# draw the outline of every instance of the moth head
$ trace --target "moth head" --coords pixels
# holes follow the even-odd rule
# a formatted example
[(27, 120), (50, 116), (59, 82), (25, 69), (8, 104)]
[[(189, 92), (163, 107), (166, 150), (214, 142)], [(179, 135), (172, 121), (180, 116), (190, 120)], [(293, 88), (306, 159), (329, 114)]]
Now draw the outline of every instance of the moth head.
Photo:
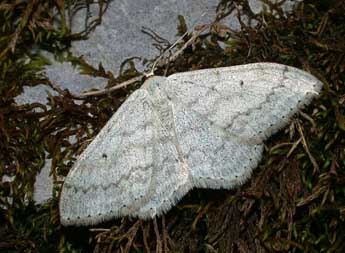
[(151, 76), (147, 79), (146, 79), (142, 87), (142, 88), (147, 90), (150, 94), (154, 93), (158, 90), (162, 89), (164, 87), (165, 83), (166, 77), (158, 76)]

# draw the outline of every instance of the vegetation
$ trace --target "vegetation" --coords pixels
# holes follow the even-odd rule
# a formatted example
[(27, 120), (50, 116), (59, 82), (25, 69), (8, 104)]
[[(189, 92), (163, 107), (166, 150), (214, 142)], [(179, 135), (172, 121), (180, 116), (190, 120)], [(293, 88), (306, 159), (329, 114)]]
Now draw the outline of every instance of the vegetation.
[[(267, 0), (267, 10), (259, 14), (252, 13), (246, 0), (222, 1), (218, 7), (220, 22), (212, 26), (209, 33), (202, 35), (173, 62), (158, 69), (157, 74), (181, 72), (190, 70), (264, 61), (278, 62), (307, 70), (323, 81), (324, 87), (321, 96), (292, 121), (288, 127), (271, 138), (266, 144), (264, 158), (250, 180), (240, 188), (231, 191), (193, 190), (172, 210), (164, 216), (152, 221), (130, 220), (126, 218), (109, 222), (91, 230), (87, 228), (64, 228), (59, 224), (58, 198), (61, 181), (89, 139), (94, 137), (130, 92), (137, 88), (139, 84), (117, 90), (109, 94), (83, 98), (79, 104), (68, 91), (61, 91), (42, 74), (42, 66), (48, 62), (37, 49), (47, 49), (59, 58), (74, 39), (83, 39), (101, 20), (107, 1), (98, 1), (100, 9), (99, 19), (91, 22), (81, 34), (70, 34), (70, 17), (79, 8), (87, 8), (91, 1), (37, 0), (0, 0), (0, 176), (14, 177), (0, 182), (0, 252), (125, 252), (164, 251), (169, 249), (174, 252), (269, 252), (273, 251), (304, 252), (345, 252), (345, 134), (345, 2), (336, 0), (304, 1), (296, 6), (291, 14), (284, 14), (281, 8), (282, 0), (273, 5)], [(34, 179), (42, 167), (46, 158), (52, 158), (51, 174), (55, 183), (53, 200), (42, 206), (34, 205), (32, 198)], [(56, 96), (50, 95), (48, 105), (39, 104), (17, 105), (13, 99), (23, 90), (23, 86), (34, 86), (38, 84), (50, 85), (60, 93)], [(75, 64), (79, 64), (85, 73), (109, 78), (109, 86), (139, 75), (133, 66), (123, 71), (121, 76), (115, 78), (111, 73), (105, 72), (101, 65), (97, 68), (87, 65), (82, 58), (67, 57)], [(257, 24), (252, 27), (241, 21), (241, 31), (231, 31), (221, 19), (230, 13), (236, 13), (239, 9)], [(187, 28), (181, 16), (178, 31), (181, 35)], [(69, 136), (76, 136), (77, 142), (71, 144)], [(182, 46), (188, 37), (178, 45)]]

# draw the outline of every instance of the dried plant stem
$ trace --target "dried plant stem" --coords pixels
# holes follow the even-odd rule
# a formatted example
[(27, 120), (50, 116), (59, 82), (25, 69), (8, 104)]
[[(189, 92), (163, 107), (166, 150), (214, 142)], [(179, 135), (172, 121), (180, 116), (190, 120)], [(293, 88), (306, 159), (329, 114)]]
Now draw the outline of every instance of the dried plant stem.
[(166, 226), (165, 216), (163, 214), (162, 218), (162, 222), (163, 238), (163, 245), (164, 251), (165, 253), (169, 252), (168, 247), (168, 232)]
[(312, 155), (309, 150), (309, 148), (305, 139), (302, 128), (299, 122), (297, 122), (297, 127), (299, 134), (300, 132), (301, 137), (301, 141), (304, 148), (309, 157), (310, 160), (313, 165), (314, 169), (313, 173), (317, 173), (315, 172), (319, 171), (319, 167), (315, 159)]
[(192, 231), (195, 231), (196, 229), (197, 224), (200, 219), (205, 215), (213, 203), (214, 202), (210, 202), (205, 206), (204, 206), (200, 212), (198, 214), (194, 220), (191, 227)]
[(162, 242), (160, 236), (159, 230), (156, 218), (153, 219), (153, 220), (155, 235), (156, 233), (156, 242), (157, 240), (156, 247), (156, 253), (162, 253)]
[(315, 187), (310, 195), (304, 198), (295, 205), (298, 207), (308, 204), (325, 192), (328, 188), (329, 190), (329, 185), (319, 185)]
[(283, 142), (285, 143), (280, 143), (276, 145), (271, 148), (270, 147), (270, 152), (272, 152), (278, 149), (286, 146), (290, 146), (294, 144), (295, 143), (287, 142)]
[(125, 252), (130, 252), (130, 249), (132, 245), (132, 243), (135, 237), (140, 226), (140, 220), (138, 220), (130, 229), (127, 233), (126, 238), (127, 236), (128, 241), (125, 247)]
[(60, 85), (57, 85), (54, 81), (50, 80), (48, 80), (48, 85), (49, 85), (57, 92), (63, 96), (65, 95), (65, 92), (58, 86)]
[(312, 125), (312, 130), (316, 130), (316, 124), (314, 120), (307, 114), (301, 111), (298, 113), (304, 118), (309, 121)]
[(302, 141), (302, 137), (300, 138), (295, 142), (293, 144), (291, 148), (286, 156), (287, 157), (289, 157), (293, 152), (301, 141)]
[(141, 222), (141, 226), (144, 245), (146, 252), (148, 252), (149, 253), (150, 251), (149, 245), (147, 241), (150, 229), (150, 223), (144, 224), (147, 226), (144, 226), (143, 222)]
[(92, 228), (88, 230), (91, 232), (110, 232), (111, 230), (112, 229), (100, 228)]

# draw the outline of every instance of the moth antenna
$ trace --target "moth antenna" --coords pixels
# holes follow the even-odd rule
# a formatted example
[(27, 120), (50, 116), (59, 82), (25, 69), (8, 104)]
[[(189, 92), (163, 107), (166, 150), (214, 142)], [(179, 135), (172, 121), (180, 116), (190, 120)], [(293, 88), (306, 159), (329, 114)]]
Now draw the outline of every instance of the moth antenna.
[[(152, 66), (150, 71), (147, 73), (144, 72), (144, 76), (147, 77), (154, 76), (154, 72), (156, 67), (159, 62), (163, 57), (166, 53), (173, 49), (176, 45), (186, 37), (189, 32), (187, 31), (181, 36), (168, 48), (155, 60)], [(197, 22), (204, 16), (206, 15), (206, 12), (203, 12), (198, 18), (198, 19), (193, 22), (192, 27), (194, 27)]]
[(184, 38), (188, 33), (188, 31), (187, 31), (178, 39), (167, 49), (156, 59), (151, 68), (151, 69), (148, 73), (144, 73), (145, 76), (147, 77), (152, 76), (154, 75), (154, 71), (156, 67), (156, 66), (161, 59), (162, 59), (166, 52), (167, 52), (174, 48), (180, 41), (184, 39)]

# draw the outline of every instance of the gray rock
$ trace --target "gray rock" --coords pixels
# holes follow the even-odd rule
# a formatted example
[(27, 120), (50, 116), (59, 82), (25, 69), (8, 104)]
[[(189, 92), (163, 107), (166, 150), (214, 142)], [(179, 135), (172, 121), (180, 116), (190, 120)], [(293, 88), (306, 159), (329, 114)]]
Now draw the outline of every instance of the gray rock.
[(47, 85), (40, 84), (33, 87), (24, 86), (23, 88), (23, 92), (19, 95), (14, 98), (15, 102), (18, 104), (29, 104), (37, 102), (43, 104), (47, 104), (47, 92), (51, 93), (53, 95), (57, 95), (57, 92)]
[(52, 197), (53, 181), (52, 177), (48, 174), (50, 174), (51, 164), (51, 159), (46, 159), (44, 167), (42, 168), (40, 172), (36, 177), (36, 181), (35, 181), (33, 198), (36, 203), (44, 203), (46, 202)]
[[(259, 0), (249, 0), (248, 2), (250, 7), (253, 12), (253, 13), (257, 14), (261, 12), (264, 8), (268, 8), (267, 4), (264, 3)], [(292, 9), (295, 4), (302, 1), (303, 0), (288, 0), (284, 2), (283, 7), (283, 8), (286, 13), (291, 12)], [(277, 0), (271, 0), (271, 2), (276, 3), (279, 1)]]
[[(95, 31), (89, 36), (88, 40), (84, 40), (73, 43), (72, 52), (78, 55), (84, 55), (89, 63), (96, 66), (101, 62), (106, 69), (112, 71), (117, 74), (121, 63), (127, 58), (137, 56), (144, 58), (153, 58), (159, 54), (158, 50), (151, 44), (154, 43), (151, 37), (141, 32), (142, 27), (146, 27), (151, 29), (170, 42), (176, 40), (177, 24), (178, 15), (184, 15), (188, 28), (191, 28), (197, 24), (205, 23), (213, 21), (215, 16), (215, 10), (219, 0), (201, 0), (197, 1), (181, 0), (169, 0), (131, 1), (121, 0), (111, 2), (103, 18), (101, 26), (96, 27)], [(80, 31), (84, 28), (85, 13), (80, 12), (75, 19), (73, 30)], [(137, 66), (139, 70), (143, 70), (144, 66), (137, 62)], [(92, 11), (96, 14), (97, 10)]]

